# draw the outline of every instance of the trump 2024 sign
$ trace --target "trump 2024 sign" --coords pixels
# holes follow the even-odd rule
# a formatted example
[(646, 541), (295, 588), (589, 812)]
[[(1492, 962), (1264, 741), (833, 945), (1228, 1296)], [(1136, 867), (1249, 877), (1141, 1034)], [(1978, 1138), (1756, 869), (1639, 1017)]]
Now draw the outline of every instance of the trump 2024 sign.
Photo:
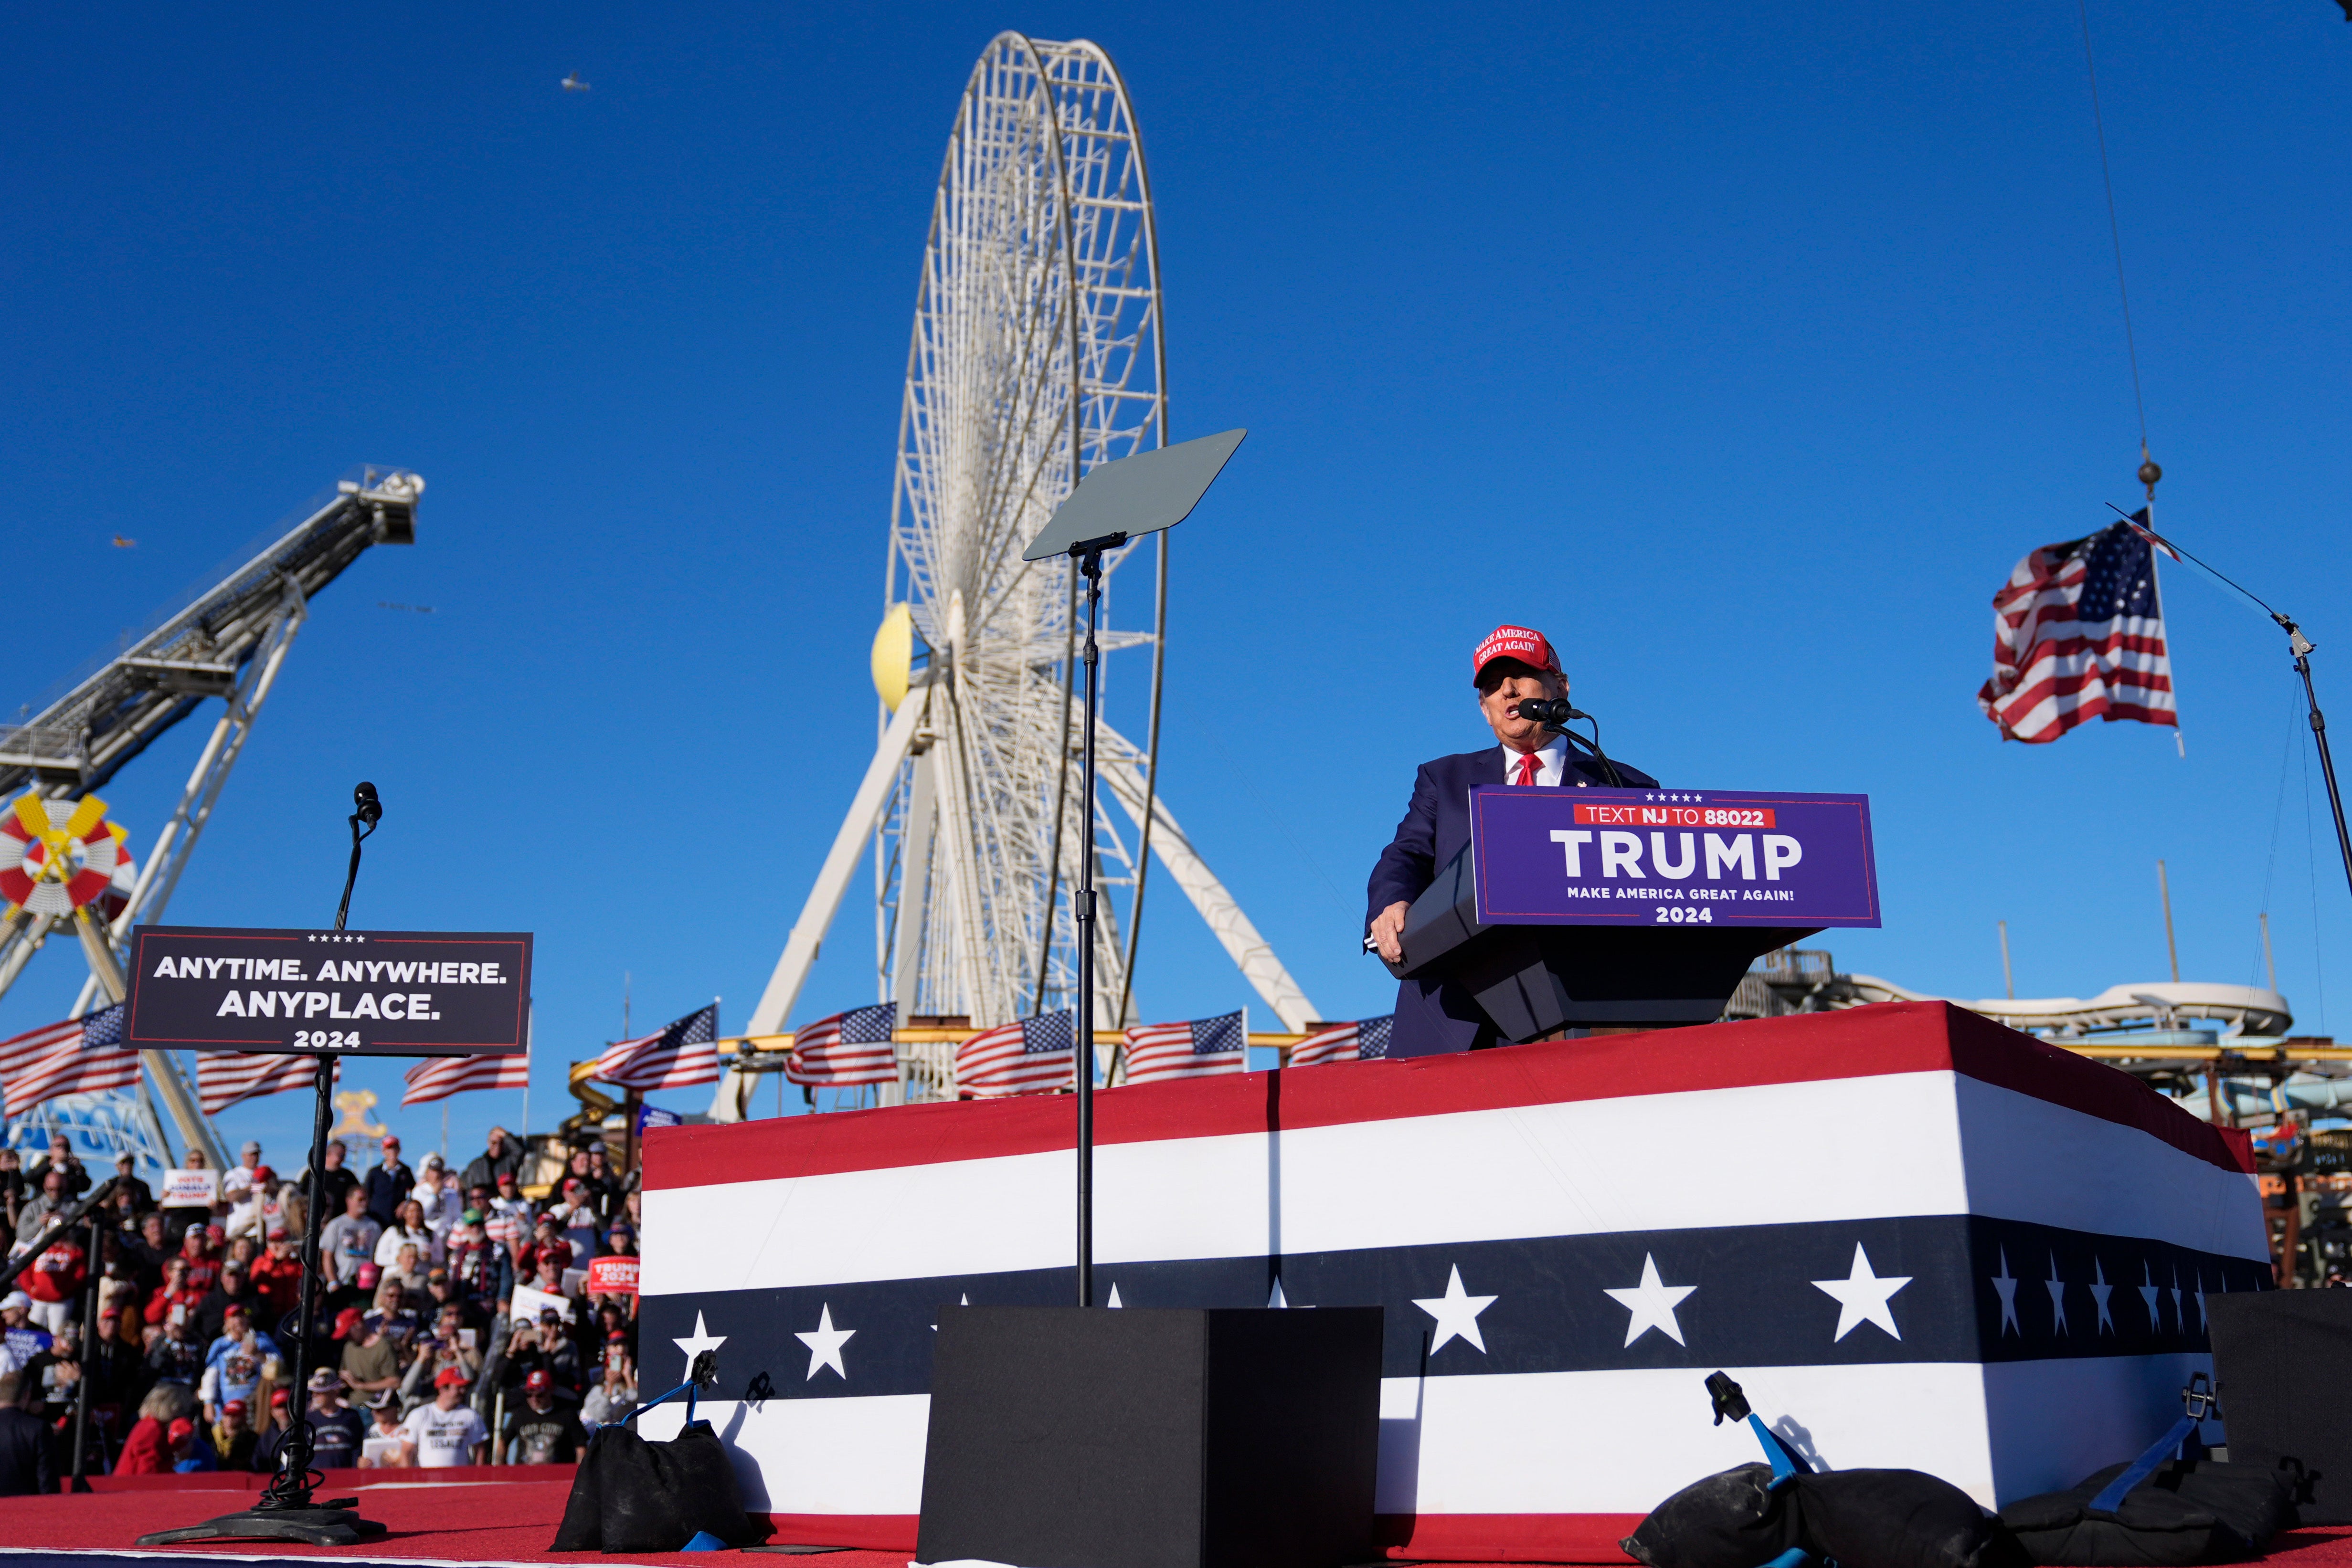
[(133, 1049), (227, 1050), (276, 1052), (311, 1051), (396, 1055), (520, 1054), (527, 1049), (532, 938), (530, 934), (436, 933), (240, 929), (143, 925), (133, 928), (124, 1044)]
[(1481, 787), (1470, 796), (1478, 917), (1483, 924), (1734, 925), (1821, 927), (1880, 925), (1867, 798), (1860, 795), (1766, 794), (1745, 791)]

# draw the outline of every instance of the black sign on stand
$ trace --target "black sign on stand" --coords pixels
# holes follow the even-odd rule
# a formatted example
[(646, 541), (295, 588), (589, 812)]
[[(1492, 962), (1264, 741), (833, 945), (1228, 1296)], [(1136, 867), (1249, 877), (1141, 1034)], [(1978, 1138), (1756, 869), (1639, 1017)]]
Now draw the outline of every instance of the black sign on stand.
[(527, 1047), (532, 938), (529, 933), (433, 933), (141, 926), (132, 935), (123, 1044), (140, 1050), (226, 1050), (277, 1053), (298, 1051), (409, 1056), (522, 1054)]

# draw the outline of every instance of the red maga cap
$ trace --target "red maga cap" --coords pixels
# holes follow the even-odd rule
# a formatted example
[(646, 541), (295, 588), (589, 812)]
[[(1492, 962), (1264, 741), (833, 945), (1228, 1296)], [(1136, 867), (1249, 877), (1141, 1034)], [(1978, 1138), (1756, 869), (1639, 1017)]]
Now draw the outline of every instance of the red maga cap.
[(1506, 624), (1497, 627), (1479, 644), (1474, 656), (1474, 682), (1488, 663), (1499, 658), (1513, 658), (1538, 670), (1558, 670), (1559, 666), (1555, 652), (1543, 634), (1530, 628)]
[(542, 1369), (535, 1369), (529, 1373), (525, 1380), (526, 1392), (537, 1392), (546, 1390), (551, 1387), (552, 1381), (549, 1373)]

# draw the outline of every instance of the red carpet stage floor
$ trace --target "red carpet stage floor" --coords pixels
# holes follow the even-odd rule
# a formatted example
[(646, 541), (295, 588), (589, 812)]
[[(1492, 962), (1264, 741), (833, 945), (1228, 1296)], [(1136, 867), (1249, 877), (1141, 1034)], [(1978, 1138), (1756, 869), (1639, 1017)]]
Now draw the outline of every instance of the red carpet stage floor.
[[(0, 1568), (42, 1568), (48, 1557), (79, 1568), (97, 1568), (111, 1560), (153, 1568), (158, 1563), (217, 1558), (254, 1562), (326, 1556), (356, 1563), (476, 1564), (599, 1562), (709, 1567), (710, 1553), (556, 1553), (546, 1550), (561, 1519), (571, 1475), (569, 1468), (513, 1479), (515, 1470), (454, 1472), (449, 1479), (384, 1479), (383, 1471), (341, 1472), (320, 1496), (356, 1496), (363, 1514), (388, 1526), (387, 1533), (362, 1547), (324, 1548), (281, 1542), (244, 1542), (142, 1550), (132, 1545), (138, 1536), (233, 1511), (252, 1495), (245, 1476), (99, 1479), (93, 1495), (0, 1498)], [(2352, 1568), (2352, 1528), (2303, 1530), (2281, 1537), (2267, 1559), (2300, 1568)], [(844, 1550), (814, 1559), (824, 1568), (906, 1568), (907, 1551)], [(1628, 1561), (1613, 1552), (1582, 1555), (1584, 1563)], [(791, 1557), (754, 1552), (782, 1567)]]

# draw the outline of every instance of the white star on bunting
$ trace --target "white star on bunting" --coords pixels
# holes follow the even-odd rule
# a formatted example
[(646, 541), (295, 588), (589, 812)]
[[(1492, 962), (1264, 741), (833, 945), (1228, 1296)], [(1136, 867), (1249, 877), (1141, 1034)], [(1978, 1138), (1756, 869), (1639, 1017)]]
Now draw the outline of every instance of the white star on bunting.
[(1877, 1277), (1874, 1272), (1862, 1243), (1857, 1243), (1849, 1277), (1844, 1280), (1815, 1281), (1811, 1283), (1839, 1302), (1842, 1310), (1832, 1343), (1842, 1341), (1851, 1331), (1866, 1321), (1875, 1324), (1899, 1342), (1901, 1336), (1889, 1306), (1891, 1296), (1911, 1282), (1911, 1277)]
[(1436, 1335), (1429, 1349), (1432, 1354), (1458, 1336), (1485, 1354), (1486, 1350), (1477, 1322), (1479, 1314), (1499, 1298), (1492, 1295), (1474, 1296), (1465, 1294), (1457, 1266), (1451, 1268), (1446, 1293), (1440, 1298), (1414, 1299), (1414, 1304), (1436, 1319)]
[(1278, 1274), (1274, 1280), (1268, 1301), (1266, 1304), (1269, 1309), (1286, 1309), (1288, 1305)]
[(2003, 1248), (2000, 1251), (2001, 1272), (1990, 1280), (1999, 1296), (2001, 1312), (2000, 1332), (2004, 1334), (2014, 1332), (2021, 1335), (2021, 1327), (2017, 1317), (2015, 1293), (2019, 1281), (2011, 1276)]
[(2115, 1287), (2104, 1280), (2103, 1262), (2095, 1256), (2095, 1281), (2088, 1287), (2094, 1296), (2097, 1317), (2094, 1333), (2102, 1330), (2112, 1333), (2116, 1332), (2110, 1312), (2109, 1299)]
[(685, 1353), (688, 1369), (687, 1375), (690, 1377), (693, 1360), (703, 1351), (715, 1351), (725, 1343), (729, 1336), (719, 1336), (709, 1334), (702, 1312), (698, 1311), (694, 1334), (688, 1337), (673, 1339), (673, 1343)]
[(2069, 1332), (2063, 1303), (2064, 1282), (2059, 1278), (2053, 1252), (2051, 1256), (2051, 1275), (2044, 1282), (2053, 1304), (2054, 1322), (2053, 1332), (2062, 1334)]
[(2162, 1289), (2153, 1283), (2151, 1266), (2144, 1259), (2144, 1278), (2146, 1281), (2143, 1286), (2136, 1288), (2142, 1296), (2149, 1318), (2152, 1332), (2161, 1332), (2160, 1310), (2158, 1303)]
[(821, 1303), (820, 1325), (814, 1333), (795, 1333), (794, 1336), (810, 1348), (811, 1359), (806, 1377), (812, 1381), (820, 1369), (828, 1366), (845, 1380), (846, 1373), (842, 1355), (842, 1349), (847, 1340), (859, 1331), (835, 1329), (830, 1321), (829, 1303)]
[(1623, 1344), (1629, 1347), (1643, 1334), (1655, 1328), (1679, 1344), (1685, 1343), (1674, 1310), (1697, 1288), (1692, 1286), (1670, 1287), (1663, 1284), (1652, 1256), (1646, 1252), (1639, 1285), (1624, 1289), (1606, 1289), (1603, 1292), (1629, 1311), (1630, 1316)]

